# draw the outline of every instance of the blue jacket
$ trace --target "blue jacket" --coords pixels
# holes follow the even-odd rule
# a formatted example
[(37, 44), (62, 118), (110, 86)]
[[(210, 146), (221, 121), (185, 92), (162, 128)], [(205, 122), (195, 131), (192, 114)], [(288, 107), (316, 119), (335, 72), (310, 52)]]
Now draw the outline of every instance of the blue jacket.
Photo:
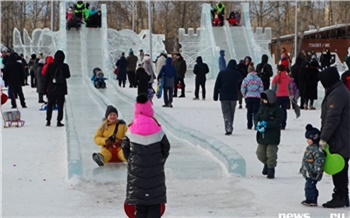
[(174, 87), (174, 85), (176, 74), (176, 70), (174, 66), (173, 64), (172, 66), (172, 58), (167, 56), (166, 63), (161, 69), (159, 74), (157, 78), (158, 80), (164, 76), (165, 80), (164, 83), (164, 87), (166, 87), (170, 88)]
[(242, 81), (242, 77), (240, 73), (238, 72), (237, 68), (237, 64), (235, 60), (230, 60), (229, 64), (225, 70), (220, 71), (217, 77), (214, 88), (214, 101), (218, 101), (218, 97), (220, 94), (220, 101), (226, 100), (231, 101), (238, 100), (238, 96), (239, 86)]
[(224, 57), (225, 55), (225, 50), (220, 50), (219, 65), (219, 70), (221, 71), (225, 69), (226, 67), (226, 62)]

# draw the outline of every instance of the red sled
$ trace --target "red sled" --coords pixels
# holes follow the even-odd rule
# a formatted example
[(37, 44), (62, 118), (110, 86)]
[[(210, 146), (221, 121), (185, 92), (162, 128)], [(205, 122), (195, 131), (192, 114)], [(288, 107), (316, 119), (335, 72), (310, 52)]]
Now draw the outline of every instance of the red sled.
[(110, 161), (108, 162), (113, 163), (123, 162), (121, 161), (123, 160), (120, 160), (118, 156), (118, 152), (123, 148), (119, 147), (115, 147), (117, 148), (112, 147), (110, 150), (111, 154), (112, 152), (112, 157)]
[[(135, 218), (135, 207), (134, 205), (130, 205), (125, 202), (127, 201), (124, 201), (124, 210), (126, 214), (128, 217), (129, 218)], [(161, 217), (164, 213), (165, 211), (165, 205), (164, 203), (160, 205), (160, 215)]]
[(5, 104), (7, 102), (8, 98), (8, 96), (6, 94), (2, 93), (1, 98), (1, 105)]
[(15, 126), (16, 127), (22, 127), (24, 125), (25, 121), (23, 120), (21, 120), (21, 115), (19, 111), (17, 110), (15, 111), (11, 111), (3, 112), (2, 114), (4, 122), (4, 128)]

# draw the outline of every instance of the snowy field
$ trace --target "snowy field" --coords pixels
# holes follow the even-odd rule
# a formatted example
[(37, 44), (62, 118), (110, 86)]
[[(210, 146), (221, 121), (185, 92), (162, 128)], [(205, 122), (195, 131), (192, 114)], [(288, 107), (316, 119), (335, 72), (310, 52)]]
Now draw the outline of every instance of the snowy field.
[[(194, 82), (191, 76), (187, 80), (186, 98), (175, 98), (173, 104), (174, 108), (162, 108), (163, 99), (154, 99), (154, 108), (157, 113), (167, 114), (168, 118), (189, 128), (193, 128), (230, 146), (243, 156), (246, 162), (246, 176), (230, 175), (220, 162), (199, 146), (184, 142), (188, 149), (205, 155), (208, 160), (216, 162), (215, 173), (201, 170), (201, 166), (194, 159), (173, 163), (177, 159), (176, 144), (171, 148), (168, 163), (173, 165), (177, 164), (185, 176), (181, 178), (174, 176), (173, 172), (166, 166), (168, 204), (163, 217), (260, 217), (290, 218), (294, 217), (345, 218), (350, 217), (349, 208), (335, 209), (322, 209), (321, 204), (331, 199), (333, 185), (330, 175), (325, 175), (318, 185), (319, 193), (318, 207), (306, 207), (300, 204), (304, 197), (304, 180), (299, 171), (304, 150), (306, 146), (306, 140), (304, 136), (306, 124), (311, 123), (314, 127), (320, 128), (320, 109), (313, 111), (302, 111), (301, 117), (296, 119), (293, 111), (289, 110), (286, 130), (282, 131), (281, 142), (279, 146), (276, 179), (270, 180), (261, 174), (263, 165), (257, 159), (255, 153), (257, 145), (255, 137), (256, 131), (246, 129), (246, 109), (236, 109), (233, 135), (225, 136), (224, 126), (220, 104), (212, 100), (214, 80), (207, 80), (207, 100), (193, 101)], [(20, 109), (25, 125), (20, 128), (2, 128), (2, 153), (1, 190), (2, 204), (1, 213), (3, 217), (126, 217), (123, 210), (123, 202), (125, 197), (126, 179), (119, 179), (114, 182), (106, 182), (82, 179), (78, 177), (67, 178), (67, 148), (66, 139), (66, 127), (58, 128), (54, 125), (45, 128), (45, 112), (38, 110), (40, 106), (37, 102), (37, 93), (27, 85), (24, 89), (28, 109)], [(87, 109), (94, 116), (103, 117), (105, 112), (93, 107)], [(136, 89), (120, 89), (116, 90), (131, 96), (136, 96)], [(163, 125), (170, 138), (181, 138), (177, 133)], [(12, 104), (8, 102), (2, 107), (2, 111), (9, 111)], [(109, 81), (107, 88), (116, 88), (110, 84), (116, 81)], [(93, 135), (86, 135), (93, 145)], [(75, 117), (75, 119), (86, 120), (90, 117)], [(319, 96), (317, 103), (319, 105), (324, 96)], [(52, 123), (55, 124), (56, 112), (54, 112)], [(125, 170), (125, 166), (120, 168), (115, 170)], [(128, 109), (133, 111), (133, 106)], [(127, 124), (132, 120), (126, 120)]]

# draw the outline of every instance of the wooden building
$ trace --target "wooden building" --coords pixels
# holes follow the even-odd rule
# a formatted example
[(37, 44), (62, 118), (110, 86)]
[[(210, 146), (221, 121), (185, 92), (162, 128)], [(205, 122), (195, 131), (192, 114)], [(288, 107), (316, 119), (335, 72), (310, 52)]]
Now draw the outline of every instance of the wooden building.
[[(304, 37), (301, 49), (307, 52), (315, 51), (316, 53), (320, 53), (325, 49), (329, 49), (332, 54), (336, 53), (341, 61), (343, 62), (344, 58), (347, 54), (350, 46), (350, 23), (346, 24), (339, 24), (322, 28), (309, 30), (304, 32)], [(289, 35), (281, 36), (280, 39), (280, 44), (281, 48), (285, 47), (289, 53), (294, 49), (294, 33)], [(276, 65), (279, 61), (279, 59), (277, 56), (277, 48), (276, 37), (271, 40), (271, 55), (275, 57), (275, 61)]]

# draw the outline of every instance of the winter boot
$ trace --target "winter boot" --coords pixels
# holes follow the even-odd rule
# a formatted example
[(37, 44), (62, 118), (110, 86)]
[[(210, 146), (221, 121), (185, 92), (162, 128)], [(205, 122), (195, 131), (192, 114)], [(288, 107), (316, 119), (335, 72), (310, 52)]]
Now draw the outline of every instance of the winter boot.
[(316, 110), (316, 108), (312, 105), (310, 105), (308, 109), (311, 110)]
[(310, 206), (313, 207), (314, 206), (318, 206), (317, 203), (317, 201), (307, 200), (305, 200), (300, 203), (306, 206)]
[(265, 164), (262, 172), (263, 175), (267, 175), (268, 173), (268, 169), (267, 164)]
[(349, 207), (349, 196), (347, 195), (344, 200), (345, 206), (348, 207)]
[(103, 155), (99, 153), (93, 153), (92, 157), (95, 162), (100, 166), (104, 166), (104, 160), (103, 162), (104, 158)]
[(275, 176), (275, 168), (268, 168), (267, 178), (269, 179), (273, 179)]
[(334, 193), (333, 195), (332, 193), (332, 200), (329, 201), (323, 204), (322, 206), (326, 208), (340, 208), (345, 206), (345, 199), (338, 195), (339, 194)]

